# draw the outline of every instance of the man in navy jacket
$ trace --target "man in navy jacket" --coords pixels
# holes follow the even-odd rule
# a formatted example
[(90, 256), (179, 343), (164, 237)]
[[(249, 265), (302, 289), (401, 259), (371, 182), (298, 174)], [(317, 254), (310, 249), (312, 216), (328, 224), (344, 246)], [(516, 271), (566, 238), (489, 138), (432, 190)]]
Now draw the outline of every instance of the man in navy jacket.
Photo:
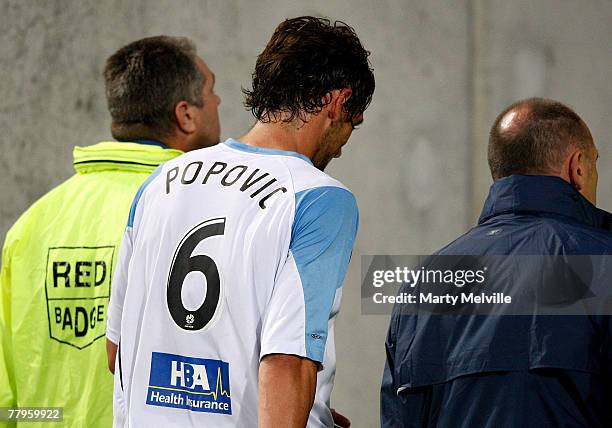
[[(612, 334), (610, 316), (514, 316), (405, 314), (400, 316), (400, 307), (395, 305), (386, 343), (387, 360), (381, 390), (381, 426), (386, 427), (487, 427), (612, 426), (612, 381)], [(588, 127), (573, 110), (556, 101), (534, 98), (515, 103), (500, 114), (491, 129), (488, 158), (494, 180), (477, 226), (438, 252), (442, 255), (530, 255), (608, 255), (612, 253), (612, 216), (596, 207), (597, 170), (596, 165), (598, 154)]]

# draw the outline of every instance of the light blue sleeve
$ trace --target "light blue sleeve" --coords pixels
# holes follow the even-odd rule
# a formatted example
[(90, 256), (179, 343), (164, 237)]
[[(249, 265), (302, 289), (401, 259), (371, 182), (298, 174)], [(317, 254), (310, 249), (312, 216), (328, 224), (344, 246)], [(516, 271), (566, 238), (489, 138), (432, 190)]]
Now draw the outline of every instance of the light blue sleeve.
[(328, 323), (337, 289), (341, 287), (348, 267), (358, 226), (358, 210), (354, 196), (347, 190), (337, 187), (319, 187), (296, 193), (296, 208), (291, 240), (290, 249), (296, 264), (303, 290), (305, 305), (306, 352), (308, 358), (322, 363), (328, 331)]

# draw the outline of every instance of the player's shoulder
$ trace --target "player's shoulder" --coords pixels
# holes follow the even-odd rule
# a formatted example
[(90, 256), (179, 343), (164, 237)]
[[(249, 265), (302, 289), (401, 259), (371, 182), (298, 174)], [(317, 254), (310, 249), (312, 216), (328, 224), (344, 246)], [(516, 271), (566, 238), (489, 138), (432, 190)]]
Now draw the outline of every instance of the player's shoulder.
[(296, 211), (296, 218), (301, 217), (301, 214), (307, 211), (319, 213), (315, 217), (324, 218), (330, 220), (334, 218), (337, 220), (348, 215), (351, 217), (358, 217), (358, 209), (356, 199), (353, 193), (342, 183), (338, 180), (312, 166), (308, 168), (304, 168), (297, 174), (293, 174), (294, 178), (294, 184)]
[(298, 212), (306, 208), (317, 210), (322, 210), (322, 214), (325, 212), (329, 213), (336, 210), (347, 211), (356, 211), (357, 209), (355, 197), (348, 187), (338, 180), (324, 172), (314, 166), (310, 160), (304, 157), (290, 156), (281, 156), (278, 160), (286, 170), (288, 179), (291, 179), (291, 187), (295, 197), (296, 211)]
[[(286, 161), (290, 166), (294, 190), (296, 194), (310, 190), (327, 188), (341, 190), (352, 195), (352, 193), (343, 183), (317, 168), (310, 163), (291, 159)], [(331, 190), (335, 192), (337, 190)]]

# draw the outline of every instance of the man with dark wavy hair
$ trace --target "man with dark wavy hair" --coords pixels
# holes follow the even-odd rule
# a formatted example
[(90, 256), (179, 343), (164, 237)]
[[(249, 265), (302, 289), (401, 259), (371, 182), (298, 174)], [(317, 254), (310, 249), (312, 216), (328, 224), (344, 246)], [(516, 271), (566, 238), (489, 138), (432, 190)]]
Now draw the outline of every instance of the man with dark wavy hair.
[[(299, 153), (311, 160), (313, 166), (323, 171), (332, 159), (339, 157), (353, 130), (357, 129), (364, 119), (363, 114), (369, 105), (375, 88), (375, 79), (368, 60), (369, 52), (365, 50), (352, 28), (341, 22), (331, 24), (328, 20), (311, 17), (301, 17), (284, 21), (278, 26), (263, 52), (259, 55), (253, 75), (252, 90), (244, 90), (246, 97), (245, 105), (259, 121), (240, 141), (248, 146)], [(317, 357), (311, 355), (304, 359), (297, 359), (292, 356), (271, 355), (263, 358), (260, 372), (265, 375), (260, 385), (260, 407), (276, 411), (261, 415), (264, 426), (277, 418), (282, 419), (283, 408), (276, 403), (271, 391), (278, 397), (286, 396), (284, 390), (292, 387), (285, 380), (283, 364), (306, 368), (312, 374), (315, 364), (319, 367), (317, 395), (309, 421), (309, 426), (331, 425), (328, 408), (335, 368), (335, 350), (332, 334), (324, 354)], [(339, 187), (326, 189), (317, 204), (320, 214), (315, 220), (320, 223), (340, 221), (344, 218), (333, 219), (325, 207), (344, 186), (338, 183)], [(332, 266), (341, 272), (335, 284), (327, 284), (319, 278), (302, 278), (303, 287), (336, 287), (338, 294), (347, 265)], [(317, 179), (307, 180), (303, 187), (314, 189), (306, 191), (296, 207), (296, 214), (320, 193), (314, 187)], [(340, 302), (338, 297), (334, 302), (328, 317), (331, 335)], [(348, 202), (343, 211), (345, 222), (353, 218), (356, 227), (357, 213)], [(351, 424), (332, 410), (336, 424)], [(311, 228), (325, 234), (326, 225), (316, 224)], [(317, 262), (322, 266), (329, 255), (322, 254)], [(294, 391), (307, 398), (308, 388)], [(348, 250), (352, 248), (354, 234), (344, 247)], [(300, 240), (295, 236), (294, 243)]]
[(111, 301), (109, 329), (121, 343), (118, 374), (130, 426), (147, 426), (163, 419), (165, 426), (266, 427), (331, 427), (334, 423), (329, 404), (335, 368), (334, 321), (339, 309), (343, 282), (357, 230), (358, 214), (355, 198), (345, 186), (322, 171), (333, 157), (339, 157), (354, 128), (363, 122), (363, 114), (371, 100), (375, 84), (367, 53), (352, 28), (346, 24), (313, 17), (301, 17), (282, 21), (257, 61), (251, 90), (245, 90), (247, 104), (258, 121), (244, 137), (183, 155), (163, 165), (141, 189), (133, 204), (115, 277), (113, 296), (122, 297)]
[(248, 145), (294, 151), (310, 158), (315, 167), (323, 171), (332, 158), (341, 156), (341, 147), (348, 141), (351, 134), (363, 121), (363, 113), (369, 105), (375, 86), (374, 76), (369, 66), (368, 56), (352, 28), (338, 21), (332, 25), (327, 20), (310, 17), (303, 17), (284, 21), (276, 30), (263, 52), (259, 55), (253, 77), (253, 90), (245, 90), (246, 104), (258, 121), (254, 128), (241, 140)]

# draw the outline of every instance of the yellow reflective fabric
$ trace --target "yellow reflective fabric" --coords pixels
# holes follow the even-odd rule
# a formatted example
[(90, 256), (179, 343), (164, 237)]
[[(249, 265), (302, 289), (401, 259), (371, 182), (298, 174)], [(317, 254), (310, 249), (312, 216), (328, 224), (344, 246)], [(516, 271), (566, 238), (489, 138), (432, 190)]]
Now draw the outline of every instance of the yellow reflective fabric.
[[(107, 368), (105, 344), (106, 311), (114, 266), (133, 197), (140, 185), (158, 165), (181, 154), (178, 150), (164, 149), (157, 146), (134, 143), (103, 142), (96, 145), (74, 148), (74, 163), (77, 173), (33, 204), (19, 219), (7, 234), (2, 254), (0, 287), (0, 407), (35, 407), (44, 406), (64, 408), (63, 422), (55, 426), (78, 427), (110, 427), (112, 423), (112, 400), (113, 378)], [(27, 427), (48, 426), (48, 423), (26, 423)], [(0, 426), (10, 426), (1, 421)]]

